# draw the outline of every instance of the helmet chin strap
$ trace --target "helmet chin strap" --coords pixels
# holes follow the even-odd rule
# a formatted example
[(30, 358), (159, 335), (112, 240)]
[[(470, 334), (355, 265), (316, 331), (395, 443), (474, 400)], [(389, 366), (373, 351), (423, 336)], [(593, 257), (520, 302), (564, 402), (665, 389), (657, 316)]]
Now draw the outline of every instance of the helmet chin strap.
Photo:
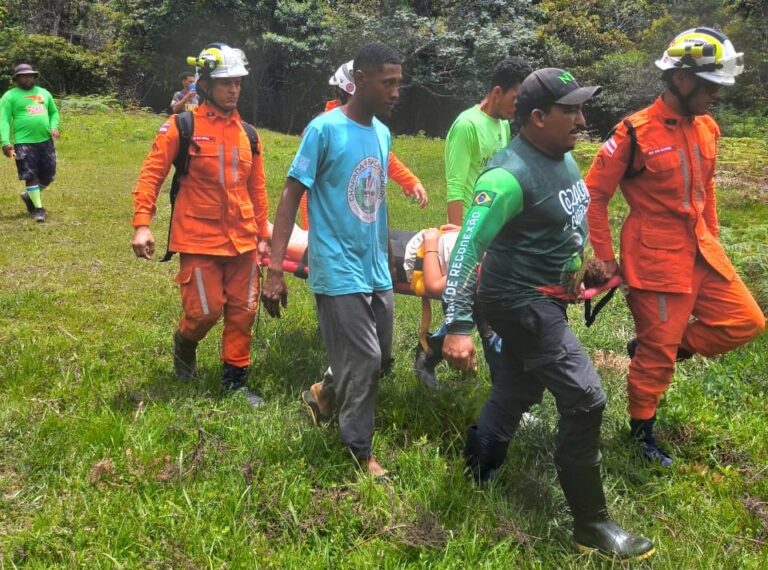
[(702, 87), (700, 79), (694, 75), (696, 81), (694, 89), (686, 95), (683, 95), (677, 86), (671, 79), (667, 86), (668, 90), (676, 97), (683, 111), (683, 116), (693, 116), (694, 114), (691, 110), (689, 104), (692, 99), (699, 93)]
[[(198, 85), (196, 90), (203, 95), (204, 100), (217, 108), (225, 114), (229, 114), (231, 112), (221, 107), (215, 100), (208, 92), (209, 91), (203, 88)], [(209, 78), (205, 78), (206, 82), (212, 83), (213, 79)]]

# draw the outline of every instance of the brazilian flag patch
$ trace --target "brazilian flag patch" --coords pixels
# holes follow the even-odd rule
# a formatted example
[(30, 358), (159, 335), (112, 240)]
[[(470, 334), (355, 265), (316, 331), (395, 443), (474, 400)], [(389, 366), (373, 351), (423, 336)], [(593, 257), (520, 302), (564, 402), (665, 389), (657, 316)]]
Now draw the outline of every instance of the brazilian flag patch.
[(495, 199), (496, 197), (496, 193), (488, 191), (481, 191), (475, 194), (474, 200), (474, 204), (480, 206), (490, 207)]

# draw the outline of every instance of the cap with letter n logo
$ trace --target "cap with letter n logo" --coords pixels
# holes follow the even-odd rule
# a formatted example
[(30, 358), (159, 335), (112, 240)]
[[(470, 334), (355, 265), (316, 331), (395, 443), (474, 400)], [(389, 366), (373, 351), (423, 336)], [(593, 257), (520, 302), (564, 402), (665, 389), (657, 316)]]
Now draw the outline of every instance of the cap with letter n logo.
[(543, 68), (533, 72), (523, 81), (517, 93), (517, 116), (528, 116), (535, 109), (547, 103), (555, 103), (563, 105), (581, 105), (599, 93), (603, 89), (599, 86), (581, 86), (570, 72), (559, 68)]

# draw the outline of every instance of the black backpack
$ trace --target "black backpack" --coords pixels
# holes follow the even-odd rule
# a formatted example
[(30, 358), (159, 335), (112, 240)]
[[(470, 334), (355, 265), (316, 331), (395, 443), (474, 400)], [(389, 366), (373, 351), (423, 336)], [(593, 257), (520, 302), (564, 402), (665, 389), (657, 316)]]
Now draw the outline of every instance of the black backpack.
[[(179, 133), (179, 150), (173, 162), (174, 168), (174, 174), (171, 185), (170, 194), (171, 211), (166, 252), (161, 262), (169, 261), (175, 253), (169, 249), (174, 207), (179, 190), (181, 177), (188, 173), (190, 158), (189, 146), (194, 146), (197, 151), (200, 147), (192, 138), (194, 131), (194, 114), (188, 110), (175, 115), (176, 126)], [(242, 120), (241, 125), (248, 137), (253, 156), (259, 155), (259, 140), (257, 132), (254, 126)]]

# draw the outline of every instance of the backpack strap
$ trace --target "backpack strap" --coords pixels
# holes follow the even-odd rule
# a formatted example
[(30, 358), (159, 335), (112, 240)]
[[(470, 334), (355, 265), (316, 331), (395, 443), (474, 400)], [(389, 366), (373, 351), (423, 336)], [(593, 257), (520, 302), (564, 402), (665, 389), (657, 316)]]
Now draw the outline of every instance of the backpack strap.
[(199, 151), (199, 146), (191, 139), (194, 131), (194, 116), (192, 112), (185, 111), (174, 116), (175, 122), (179, 136), (179, 148), (173, 163), (175, 170), (171, 185), (170, 194), (171, 211), (170, 216), (166, 253), (160, 261), (165, 262), (169, 261), (175, 253), (169, 249), (172, 226), (173, 215), (175, 203), (180, 187), (180, 178), (188, 173), (190, 158), (189, 148), (193, 144)]
[(630, 149), (629, 158), (626, 171), (625, 170), (624, 178), (630, 179), (637, 176), (647, 169), (645, 166), (636, 170), (633, 168), (638, 146), (636, 130), (630, 119), (624, 119), (622, 122), (627, 129), (630, 140)]
[(259, 139), (258, 134), (254, 126), (249, 123), (245, 121), (241, 121), (241, 125), (243, 129), (246, 133), (250, 142), (251, 150), (253, 155), (255, 156), (260, 154), (259, 143)]

